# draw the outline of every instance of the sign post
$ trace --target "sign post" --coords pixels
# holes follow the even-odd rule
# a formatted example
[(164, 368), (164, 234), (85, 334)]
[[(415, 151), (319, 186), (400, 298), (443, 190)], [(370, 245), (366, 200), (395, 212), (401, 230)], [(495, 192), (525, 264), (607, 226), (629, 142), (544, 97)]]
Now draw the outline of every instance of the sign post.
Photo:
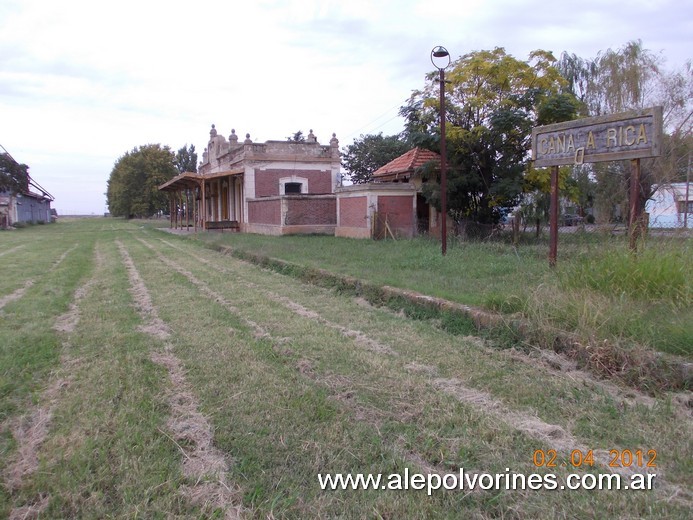
[(557, 259), (558, 227), (558, 207), (559, 199), (558, 195), (559, 191), (558, 186), (558, 166), (552, 166), (551, 169), (550, 205), (550, 240), (549, 263), (550, 267), (555, 267)]
[(641, 209), (638, 202), (640, 178), (640, 158), (661, 156), (662, 128), (662, 106), (616, 114), (570, 121), (532, 128), (532, 159), (536, 167), (551, 167), (551, 198), (550, 221), (551, 239), (549, 258), (549, 263), (552, 267), (556, 265), (558, 230), (558, 166), (621, 160), (631, 160), (630, 219), (629, 226), (630, 246), (635, 251), (641, 223)]
[(631, 159), (630, 169), (629, 220), (629, 247), (632, 252), (637, 252), (637, 241), (642, 232), (641, 226), (643, 225), (642, 221), (639, 201), (640, 181), (640, 159)]

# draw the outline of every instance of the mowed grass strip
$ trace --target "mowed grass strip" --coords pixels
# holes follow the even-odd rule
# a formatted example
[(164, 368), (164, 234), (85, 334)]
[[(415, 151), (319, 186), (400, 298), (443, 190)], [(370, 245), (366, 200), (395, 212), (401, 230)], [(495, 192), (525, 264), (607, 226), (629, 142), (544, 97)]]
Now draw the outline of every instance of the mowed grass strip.
[[(228, 280), (228, 273), (213, 273), (213, 269), (204, 272), (196, 262), (179, 253), (171, 253), (198, 277), (207, 279), (217, 290), (236, 297), (240, 308), (265, 317), (261, 323), (273, 332), (269, 338), (258, 343), (269, 342), (268, 348), (260, 349), (266, 361), (290, 371), (287, 376), (303, 375), (302, 384), (308, 382), (326, 390), (330, 403), (336, 403), (341, 413), (362, 418), (361, 423), (378, 431), (379, 442), (385, 444), (389, 457), (406, 462), (397, 448), (403, 440), (408, 451), (417, 455), (430, 451), (422, 458), (439, 467), (468, 466), (470, 446), (486, 441), (490, 444), (479, 448), (474, 457), (481, 462), (481, 469), (508, 467), (530, 469), (531, 454), (536, 446), (547, 447), (531, 438), (515, 443), (524, 434), (510, 429), (506, 434), (512, 441), (503, 443), (496, 433), (503, 428), (471, 407), (466, 407), (431, 389), (430, 375), (416, 376), (417, 371), (397, 364), (402, 362), (398, 355), (396, 363), (390, 358), (357, 348), (342, 335), (330, 330), (310, 319), (302, 318), (256, 290), (252, 290), (237, 281)], [(197, 322), (190, 314), (198, 304), (183, 307), (170, 304), (171, 320), (176, 315), (184, 315), (189, 328), (194, 323), (205, 324), (195, 328), (191, 339), (213, 336), (213, 322), (204, 312)], [(614, 511), (634, 498), (643, 514), (669, 507), (672, 514), (680, 511), (675, 504), (667, 506), (644, 494), (640, 496), (624, 496), (606, 509)], [(494, 497), (493, 501), (506, 506), (510, 503), (527, 511), (539, 511), (539, 503), (548, 499), (542, 493), (520, 498)], [(235, 343), (236, 330), (222, 326), (214, 343), (221, 343), (212, 357), (218, 361), (233, 355), (222, 347), (223, 343)], [(592, 493), (579, 493), (585, 512), (596, 506), (604, 507), (609, 500)], [(348, 300), (325, 293), (320, 309), (330, 309), (330, 316), (339, 315), (340, 304)], [(269, 275), (272, 287), (301, 286), (290, 279)], [(466, 505), (478, 514), (485, 514), (487, 505), (473, 502)], [(442, 426), (440, 415), (429, 412), (443, 410), (452, 406), (452, 412), (441, 414), (450, 421)], [(243, 266), (261, 278), (267, 278), (268, 274), (254, 268)], [(144, 248), (141, 253), (144, 257), (149, 256), (156, 266), (156, 255)], [(379, 415), (392, 430), (389, 435), (379, 420)], [(407, 322), (400, 317), (384, 313), (401, 324)], [(430, 511), (436, 508), (434, 497), (425, 510)], [(515, 367), (509, 367), (503, 377), (510, 378)], [(557, 507), (563, 507), (567, 499), (557, 498)], [(413, 407), (417, 409), (413, 419), (406, 420)], [(420, 448), (422, 439), (428, 439), (429, 447)], [(207, 369), (222, 371), (213, 362)], [(159, 276), (166, 275), (167, 269), (159, 267)], [(350, 452), (361, 451), (358, 446), (350, 447)], [(281, 445), (287, 441), (281, 437), (275, 440)], [(447, 443), (457, 449), (441, 449)], [(184, 295), (169, 299), (179, 302)], [(168, 273), (174, 280), (181, 275)], [(227, 260), (235, 269), (238, 263)], [(230, 394), (235, 399), (242, 400), (237, 394)], [(174, 284), (165, 283), (168, 291)], [(166, 307), (166, 302), (162, 300), (160, 308)], [(255, 345), (259, 342), (253, 338), (250, 342)], [(426, 421), (432, 421), (432, 426), (427, 427)], [(489, 425), (483, 428), (484, 418)], [(188, 282), (188, 290), (195, 290)], [(180, 282), (185, 287), (186, 282), (183, 278)], [(469, 413), (477, 415), (470, 420)], [(229, 339), (230, 330), (235, 331)], [(448, 335), (448, 341), (455, 338)], [(244, 363), (249, 356), (243, 356)], [(406, 344), (400, 336), (399, 341)]]
[[(104, 261), (96, 286), (80, 305), (82, 319), (75, 331), (61, 338), (62, 353), (75, 362), (64, 368), (54, 363), (57, 377), (69, 369), (73, 381), (62, 393), (54, 414), (50, 434), (41, 449), (41, 469), (17, 492), (7, 497), (0, 515), (35, 503), (45, 508), (46, 517), (204, 517), (211, 510), (193, 507), (179, 492), (191, 483), (180, 474), (181, 451), (163, 433), (170, 410), (166, 401), (167, 373), (150, 360), (165, 344), (138, 330), (144, 323), (133, 307), (126, 273), (114, 241), (119, 238), (131, 253), (161, 317), (173, 331), (171, 344), (187, 370), (186, 378), (214, 428), (214, 444), (230, 461), (229, 480), (240, 484), (247, 513), (256, 517), (440, 517), (444, 518), (537, 517), (642, 517), (687, 518), (690, 483), (690, 421), (672, 401), (618, 393), (568, 370), (560, 372), (544, 364), (534, 367), (518, 352), (501, 352), (476, 339), (450, 334), (430, 322), (414, 321), (237, 261), (185, 243), (183, 249), (210, 259), (211, 265), (146, 235), (144, 231), (121, 221), (111, 231), (100, 221), (74, 224), (69, 234), (99, 237)], [(639, 438), (658, 449), (665, 486), (654, 492), (467, 492), (437, 492), (430, 498), (422, 491), (322, 492), (317, 486), (317, 472), (431, 472), (455, 472), (458, 467), (479, 471), (532, 473), (532, 450), (552, 447), (481, 408), (440, 389), (440, 381), (457, 381), (490, 397), (509, 409), (560, 426), (584, 442), (608, 446), (620, 440), (622, 449)], [(37, 396), (50, 379), (44, 374), (28, 395)], [(160, 254), (183, 269), (176, 271), (161, 260)], [(392, 351), (367, 348), (374, 344), (388, 346)], [(36, 294), (30, 291), (8, 309)], [(57, 258), (72, 244), (63, 242)], [(76, 248), (56, 270), (64, 269)], [(345, 335), (344, 330), (357, 331), (363, 336)], [(135, 239), (142, 237), (156, 252)]]
[[(150, 359), (167, 370), (170, 381), (167, 397), (170, 413), (167, 428), (171, 434), (170, 438), (183, 454), (182, 468), (183, 474), (191, 481), (191, 485), (180, 488), (182, 493), (196, 504), (200, 504), (214, 514), (220, 514), (229, 519), (239, 518), (241, 511), (233, 484), (227, 481), (228, 463), (223, 453), (216, 449), (210, 424), (206, 417), (199, 412), (199, 406), (194, 392), (189, 386), (179, 359), (173, 354), (171, 345), (166, 343), (162, 349), (152, 352)], [(130, 288), (138, 313), (145, 323), (137, 328), (156, 338), (167, 340), (170, 336), (170, 330), (158, 315), (157, 308), (153, 305), (148, 291), (127, 249), (120, 240), (115, 240), (127, 270), (130, 283)]]
[[(396, 454), (391, 447), (383, 446), (375, 423), (354, 420), (354, 413), (343, 409), (327, 386), (306, 375), (310, 367), (304, 364), (302, 370), (295, 367), (300, 360), (276, 351), (273, 337), (257, 339), (254, 330), (212, 299), (201, 301), (192, 296), (193, 305), (176, 305), (183, 296), (198, 289), (178, 273), (170, 273), (154, 261), (153, 265), (158, 271), (144, 278), (171, 275), (172, 281), (156, 287), (168, 294), (157, 305), (168, 323), (178, 321), (179, 325), (191, 344), (181, 345), (177, 352), (188, 364), (189, 377), (200, 389), (203, 406), (213, 418), (216, 428), (215, 441), (230, 452), (236, 461), (231, 470), (246, 491), (247, 506), (276, 515), (290, 514), (301, 517), (322, 517), (342, 514), (347, 517), (367, 516), (373, 506), (377, 510), (406, 516), (407, 512), (445, 511), (444, 504), (454, 497), (440, 496), (422, 508), (415, 497), (398, 496), (392, 493), (363, 492), (363, 501), (344, 492), (324, 493), (317, 487), (317, 473), (330, 471), (402, 471), (407, 459)], [(333, 336), (320, 337), (320, 342), (348, 341), (334, 330)], [(291, 348), (283, 336), (284, 348)], [(142, 255), (152, 254), (143, 248)]]
[[(18, 247), (14, 247), (7, 250), (7, 254), (0, 256), (0, 265), (3, 275), (0, 279), (0, 300), (25, 284), (26, 280), (36, 280), (51, 270), (57, 263), (61, 263), (61, 256), (75, 247), (76, 242), (66, 242), (46, 232), (41, 235), (34, 234), (24, 235), (24, 230), (14, 232), (22, 235), (23, 243)], [(0, 233), (0, 244), (4, 238), (4, 233)]]
[[(533, 410), (546, 422), (569, 426), (576, 434), (598, 442), (598, 449), (645, 444), (652, 435), (662, 436), (662, 424), (670, 425), (668, 448), (687, 445), (678, 442), (681, 437), (690, 438), (689, 422), (690, 412), (685, 400), (689, 393), (665, 395), (657, 399), (597, 379), (576, 369), (569, 361), (554, 355), (566, 367), (559, 371), (542, 361), (543, 357), (531, 357), (522, 352), (494, 348), (492, 343), (475, 338), (452, 335), (426, 322), (402, 319), (387, 310), (371, 307), (361, 300), (335, 297), (330, 291), (303, 284), (291, 283), (289, 278), (261, 271), (253, 266), (210, 252), (205, 266), (212, 274), (216, 269), (218, 278), (213, 283), (217, 286), (226, 279), (268, 298), (270, 294), (277, 294), (303, 305), (342, 326), (356, 328), (383, 345), (395, 347), (397, 352), (403, 354), (402, 361), (432, 367), (435, 375), (431, 379), (456, 378), (507, 403), (515, 408)], [(182, 252), (190, 250), (179, 259), (190, 264), (204, 259), (195, 249), (177, 241), (173, 242), (166, 238), (163, 243)], [(685, 461), (690, 451), (680, 452), (680, 460)], [(643, 428), (641, 424), (650, 424), (651, 428)], [(683, 404), (676, 402), (681, 396)]]
[(151, 361), (151, 351), (159, 345), (151, 336), (136, 329), (143, 323), (134, 308), (125, 267), (112, 240), (100, 245), (103, 261), (93, 288), (80, 302), (81, 320), (69, 337), (63, 353), (70, 358), (71, 384), (64, 391), (54, 410), (50, 432), (40, 451), (40, 468), (12, 498), (13, 507), (18, 508), (45, 501), (43, 514), (49, 518), (131, 518), (140, 515), (148, 517), (186, 518), (201, 516), (202, 509), (192, 506), (177, 491), (185, 483), (180, 471), (181, 453), (164, 431), (169, 409), (164, 399), (167, 372)]
[[(61, 345), (60, 339), (53, 328), (56, 318), (67, 309), (76, 287), (87, 276), (91, 266), (91, 245), (88, 239), (66, 244), (50, 234), (50, 226), (41, 226), (26, 234), (24, 230), (13, 232), (13, 237), (22, 247), (0, 258), (0, 265), (7, 276), (5, 286), (24, 282), (27, 275), (34, 277), (31, 284), (26, 284), (22, 294), (6, 303), (0, 311), (0, 405), (0, 475), (4, 475), (10, 461), (15, 459), (17, 444), (13, 434), (20, 418), (49, 384), (49, 375), (59, 364)], [(0, 492), (0, 513), (9, 511), (10, 501), (7, 487), (3, 486)]]
[[(71, 252), (69, 256), (54, 269), (49, 268), (50, 264), (38, 259), (42, 269), (32, 285), (28, 286), (20, 298), (6, 304), (0, 312), (0, 336), (2, 340), (0, 346), (0, 454), (4, 454), (11, 448), (12, 442), (6, 426), (8, 421), (22, 411), (23, 406), (28, 403), (46, 382), (46, 378), (59, 359), (60, 349), (60, 339), (52, 328), (56, 318), (67, 309), (75, 289), (82, 278), (87, 274), (91, 260), (91, 247), (85, 242)], [(33, 270), (31, 266), (32, 255), (23, 260), (29, 271)], [(35, 256), (45, 257), (44, 251), (32, 251)], [(0, 456), (0, 470), (4, 464), (5, 457)], [(53, 261), (63, 252), (56, 248), (59, 254), (52, 256)]]
[[(11, 461), (4, 469), (4, 480), (6, 489), (10, 492), (20, 488), (25, 478), (37, 471), (38, 461), (38, 453), (50, 427), (55, 405), (60, 398), (63, 389), (68, 388), (72, 380), (72, 369), (75, 363), (63, 350), (60, 357), (60, 363), (51, 371), (47, 386), (42, 390), (40, 394), (32, 399), (32, 403), (24, 406), (22, 416), (9, 421), (9, 426), (17, 446), (15, 451), (8, 457)], [(67, 312), (57, 317), (52, 329), (62, 332), (72, 332), (79, 321), (79, 304), (95, 282), (94, 274), (75, 291)], [(37, 505), (33, 504), (20, 510), (13, 510), (11, 517), (27, 517), (40, 512), (47, 502), (46, 497)], [(101, 256), (96, 252), (96, 266), (100, 266)]]

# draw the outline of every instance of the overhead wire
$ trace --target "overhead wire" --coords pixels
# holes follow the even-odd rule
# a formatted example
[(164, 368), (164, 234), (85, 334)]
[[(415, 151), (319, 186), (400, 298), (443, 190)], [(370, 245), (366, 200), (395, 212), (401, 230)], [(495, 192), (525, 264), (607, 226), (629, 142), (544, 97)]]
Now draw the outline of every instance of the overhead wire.
[[(398, 104), (388, 109), (373, 120), (356, 130), (346, 134), (345, 138), (348, 139), (356, 136), (362, 132), (366, 129), (371, 128), (371, 125), (375, 123), (388, 114), (394, 109), (398, 109), (400, 105)], [(400, 117), (398, 112), (396, 115), (385, 121), (376, 127), (371, 130), (372, 131), (376, 130), (382, 127), (388, 123), (399, 117)]]

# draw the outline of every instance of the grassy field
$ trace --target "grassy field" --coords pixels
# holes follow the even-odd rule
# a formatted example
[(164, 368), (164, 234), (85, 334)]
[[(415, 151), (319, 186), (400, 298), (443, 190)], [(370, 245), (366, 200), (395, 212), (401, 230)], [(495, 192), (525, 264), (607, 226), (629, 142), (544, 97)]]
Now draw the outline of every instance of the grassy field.
[[(560, 236), (558, 269), (549, 269), (547, 260), (548, 246), (545, 240), (534, 241), (515, 247), (501, 241), (452, 243), (446, 257), (441, 256), (439, 243), (428, 239), (389, 241), (350, 240), (324, 236), (307, 236), (266, 237), (258, 235), (209, 233), (191, 237), (208, 245), (227, 245), (235, 249), (323, 269), (377, 283), (412, 290), (465, 304), (524, 316), (539, 327), (563, 329), (575, 333), (585, 342), (611, 341), (626, 348), (636, 345), (689, 358), (693, 357), (693, 255), (693, 241), (679, 238), (650, 237), (636, 259), (627, 250), (627, 237), (606, 237), (601, 234), (577, 234)], [(149, 222), (145, 226), (163, 225)]]
[[(479, 337), (449, 333), (432, 320), (410, 320), (404, 315), (225, 256), (196, 241), (166, 234), (138, 224), (109, 219), (85, 219), (0, 233), (0, 475), (0, 518), (437, 518), (688, 518), (692, 502), (693, 442), (689, 392), (652, 397), (599, 380), (549, 350), (499, 349)], [(318, 474), (359, 473), (445, 475), (462, 469), (471, 474), (556, 474), (560, 482), (569, 474), (655, 472), (655, 490), (514, 490), (458, 491), (320, 490)], [(386, 252), (403, 244), (362, 242), (371, 255), (350, 267), (349, 254), (334, 241), (318, 237), (261, 241), (258, 237), (209, 237), (257, 248), (286, 248), (295, 260), (302, 258), (350, 275), (388, 276)], [(477, 286), (453, 279), (443, 293), (430, 276), (430, 292), (456, 299), (458, 282), (479, 305), (497, 305), (510, 288), (539, 287), (549, 274), (538, 260), (520, 281), (518, 264), (499, 281), (492, 265)], [(420, 291), (428, 268), (450, 269), (457, 255), (482, 254), (455, 248), (443, 263), (427, 243), (414, 241), (417, 257), (393, 266), (392, 285), (410, 268)], [(609, 450), (657, 450), (656, 468), (609, 468)], [(523, 248), (509, 255), (498, 246), (496, 263), (510, 267), (519, 258), (539, 256), (539, 249)], [(536, 450), (556, 450), (557, 468), (537, 468), (532, 460)], [(571, 467), (570, 455), (593, 449), (595, 466)]]

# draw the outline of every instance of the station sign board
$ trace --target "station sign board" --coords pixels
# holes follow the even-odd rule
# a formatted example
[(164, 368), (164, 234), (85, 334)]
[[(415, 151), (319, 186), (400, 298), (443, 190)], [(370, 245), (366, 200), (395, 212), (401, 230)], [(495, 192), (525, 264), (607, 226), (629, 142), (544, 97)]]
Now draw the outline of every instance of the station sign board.
[(555, 166), (655, 157), (661, 155), (662, 127), (662, 107), (657, 106), (623, 113), (589, 118), (536, 127), (532, 131), (532, 157), (535, 167)]

